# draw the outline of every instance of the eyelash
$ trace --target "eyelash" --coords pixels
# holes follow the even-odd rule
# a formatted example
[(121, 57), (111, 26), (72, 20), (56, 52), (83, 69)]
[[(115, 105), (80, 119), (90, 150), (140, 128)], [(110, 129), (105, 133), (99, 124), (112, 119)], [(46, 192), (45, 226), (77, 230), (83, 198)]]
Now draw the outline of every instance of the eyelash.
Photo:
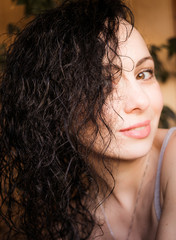
[[(143, 71), (138, 74), (136, 78), (137, 78), (137, 80), (142, 80), (140, 79), (144, 80), (148, 80), (151, 79), (154, 75), (154, 70), (152, 69), (147, 69)], [(141, 74), (145, 74), (143, 73), (149, 73), (150, 75), (150, 76), (146, 78), (142, 78), (138, 76)], [(138, 77), (139, 77), (140, 78), (138, 78)]]

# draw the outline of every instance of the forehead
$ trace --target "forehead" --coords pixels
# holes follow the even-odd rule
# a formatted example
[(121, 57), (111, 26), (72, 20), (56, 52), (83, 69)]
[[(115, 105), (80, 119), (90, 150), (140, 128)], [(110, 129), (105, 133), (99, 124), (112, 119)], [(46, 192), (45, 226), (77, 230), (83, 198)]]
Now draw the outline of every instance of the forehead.
[(122, 62), (124, 57), (128, 57), (132, 59), (134, 62), (138, 61), (142, 58), (150, 56), (150, 54), (145, 42), (140, 33), (138, 32), (136, 28), (132, 28), (130, 24), (126, 22), (122, 22), (120, 25), (118, 34), (119, 44), (117, 55), (118, 53), (119, 57), (120, 55)]
[(133, 28), (131, 24), (130, 24), (124, 20), (121, 20), (117, 34), (118, 42), (118, 46), (114, 52), (114, 50), (113, 43), (110, 42), (107, 46), (105, 55), (104, 60), (105, 65), (113, 64), (113, 66), (117, 66), (121, 69), (132, 70), (137, 63), (142, 59), (144, 58), (148, 58), (150, 55), (149, 51), (144, 40), (136, 28)]

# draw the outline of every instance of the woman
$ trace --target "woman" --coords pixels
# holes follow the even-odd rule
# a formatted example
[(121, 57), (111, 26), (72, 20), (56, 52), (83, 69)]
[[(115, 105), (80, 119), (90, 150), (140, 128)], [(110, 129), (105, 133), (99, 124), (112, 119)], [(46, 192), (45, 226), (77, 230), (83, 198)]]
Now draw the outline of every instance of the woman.
[(1, 133), (1, 217), (8, 226), (8, 232), (3, 235), (3, 239), (68, 239), (72, 240), (83, 239), (148, 239), (174, 239), (175, 235), (174, 224), (176, 218), (174, 181), (176, 165), (174, 158), (176, 151), (174, 147), (176, 138), (173, 128), (170, 132), (157, 128), (162, 107), (162, 99), (159, 87), (154, 74), (154, 62), (141, 36), (133, 26), (133, 17), (131, 12), (121, 1), (101, 0), (93, 1), (87, 0), (81, 1), (67, 1), (59, 7), (38, 16), (19, 34), (8, 52), (6, 66), (2, 77), (1, 90), (1, 103), (2, 107), (0, 117)]

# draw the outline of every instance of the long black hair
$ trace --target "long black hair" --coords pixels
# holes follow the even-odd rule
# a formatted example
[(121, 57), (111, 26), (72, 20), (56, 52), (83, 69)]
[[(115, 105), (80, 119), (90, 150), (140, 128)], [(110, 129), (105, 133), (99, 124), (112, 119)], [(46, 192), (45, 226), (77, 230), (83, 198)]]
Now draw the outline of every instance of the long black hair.
[[(60, 6), (39, 15), (26, 26), (22, 32), (18, 34), (7, 53), (7, 59), (0, 86), (0, 102), (1, 106), (0, 117), (0, 215), (1, 219), (7, 226), (7, 230), (1, 239), (57, 240), (62, 239), (76, 240), (89, 238), (97, 222), (89, 208), (90, 196), (90, 188), (94, 189), (95, 197), (98, 192), (98, 186), (94, 172), (89, 165), (87, 160), (95, 139), (100, 130), (96, 119), (101, 120), (106, 127), (110, 130), (102, 115), (102, 108), (107, 97), (112, 92), (112, 80), (111, 71), (113, 66), (111, 58), (108, 65), (103, 64), (103, 60), (110, 42), (115, 56), (117, 55), (118, 41), (118, 33), (120, 19), (125, 19), (133, 24), (133, 15), (121, 0), (80, 0), (78, 1), (66, 1)], [(88, 147), (81, 152), (80, 135), (85, 131), (86, 125), (91, 122), (94, 127), (93, 139)]]

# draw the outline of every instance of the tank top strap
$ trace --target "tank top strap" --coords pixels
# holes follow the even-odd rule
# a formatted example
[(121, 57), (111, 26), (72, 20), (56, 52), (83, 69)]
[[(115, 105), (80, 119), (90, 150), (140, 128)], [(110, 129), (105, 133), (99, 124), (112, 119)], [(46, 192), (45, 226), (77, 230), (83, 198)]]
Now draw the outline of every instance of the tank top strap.
[(176, 127), (173, 127), (169, 129), (164, 139), (161, 149), (159, 157), (158, 165), (157, 170), (155, 186), (154, 195), (154, 205), (157, 219), (159, 222), (161, 215), (161, 211), (160, 194), (160, 180), (162, 164), (165, 151), (166, 148), (170, 138), (172, 134), (176, 129)]

